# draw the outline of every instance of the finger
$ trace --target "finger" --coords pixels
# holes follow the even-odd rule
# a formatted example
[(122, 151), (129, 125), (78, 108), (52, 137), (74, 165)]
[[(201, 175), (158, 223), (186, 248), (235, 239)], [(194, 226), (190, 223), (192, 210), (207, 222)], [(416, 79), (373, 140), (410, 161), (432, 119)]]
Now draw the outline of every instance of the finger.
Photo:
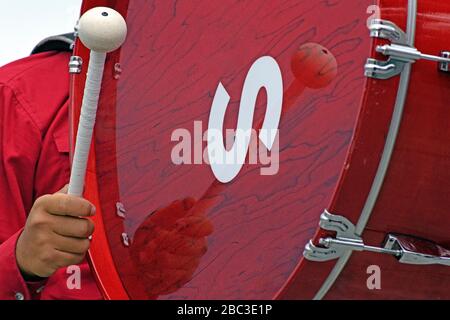
[(80, 264), (84, 261), (85, 257), (85, 254), (76, 254), (64, 252), (59, 250), (55, 249), (56, 253), (55, 254), (54, 267), (59, 268), (66, 267), (72, 265), (76, 265)]
[(191, 237), (190, 240), (185, 239), (185, 241), (181, 241), (176, 245), (173, 246), (169, 249), (171, 253), (181, 256), (189, 256), (200, 257), (204, 255), (207, 251), (208, 247), (207, 248), (207, 243), (205, 238), (197, 239), (193, 240)]
[(134, 264), (138, 265), (143, 261), (149, 261), (153, 260), (158, 248), (156, 243), (154, 241), (150, 242), (144, 246), (136, 246), (134, 242), (132, 242), (132, 244), (130, 248), (130, 253), (132, 260), (136, 263)]
[(205, 253), (207, 249), (206, 240), (204, 237), (196, 238), (184, 235), (174, 231), (166, 234), (164, 238), (159, 238), (153, 241), (157, 245), (156, 249), (162, 252), (168, 252), (176, 254), (182, 256), (201, 256)]
[(166, 252), (159, 255), (158, 254), (158, 258), (156, 262), (156, 267), (162, 270), (169, 269), (189, 269), (193, 263), (198, 263), (196, 262), (200, 259), (198, 257), (190, 256), (182, 256), (170, 253), (171, 252)]
[(191, 198), (189, 198), (182, 200), (177, 200), (171, 203), (168, 207), (162, 208), (158, 210), (148, 218), (155, 224), (161, 227), (165, 228), (169, 228), (173, 225), (175, 221), (186, 216), (189, 212), (192, 207), (195, 200)]
[(54, 215), (64, 215), (76, 217), (86, 217), (91, 216), (95, 214), (95, 207), (88, 201), (82, 198), (63, 194), (61, 193), (57, 193), (50, 196), (43, 197), (39, 204), (43, 206), (46, 211)]
[(90, 246), (90, 241), (87, 239), (81, 239), (68, 237), (64, 237), (59, 235), (55, 235), (55, 243), (53, 244), (54, 248), (55, 249), (61, 252), (78, 255), (82, 254), (83, 255), (87, 252)]
[(175, 230), (170, 231), (162, 230), (157, 234), (159, 235), (152, 240), (156, 245), (158, 251), (163, 252), (169, 252), (173, 247), (177, 247), (184, 241), (193, 241), (197, 240), (191, 237), (187, 237), (179, 233)]
[(85, 218), (81, 218), (68, 216), (56, 216), (56, 215), (52, 217), (53, 226), (52, 230), (57, 234), (61, 236), (71, 237), (78, 238), (82, 238), (82, 239), (90, 237), (93, 233), (95, 228), (94, 223), (90, 220)]
[(177, 222), (176, 229), (179, 232), (184, 235), (192, 237), (197, 238), (208, 236), (212, 233), (214, 229), (211, 221), (204, 217), (196, 216), (192, 216), (184, 219), (181, 219)]

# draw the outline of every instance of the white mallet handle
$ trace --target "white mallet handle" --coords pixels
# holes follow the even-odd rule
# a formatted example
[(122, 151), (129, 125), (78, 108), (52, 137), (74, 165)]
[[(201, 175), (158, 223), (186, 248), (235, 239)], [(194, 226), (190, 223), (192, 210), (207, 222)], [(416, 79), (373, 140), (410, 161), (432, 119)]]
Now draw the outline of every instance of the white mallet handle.
[(74, 154), (73, 157), (72, 167), (68, 192), (71, 195), (82, 196), (84, 188), (84, 184), (87, 164), (96, 117), (101, 86), (106, 56), (106, 53), (91, 51), (90, 55), (90, 59), (81, 110)]
[(103, 75), (106, 57), (106, 54), (119, 48), (125, 40), (127, 32), (127, 27), (124, 18), (116, 11), (110, 8), (104, 7), (97, 7), (88, 11), (80, 18), (79, 25), (79, 36), (80, 40), (85, 46), (91, 50), (86, 82), (82, 104), (73, 160), (68, 192), (71, 195), (82, 196), (84, 189), (84, 184), (88, 159), (96, 117)]

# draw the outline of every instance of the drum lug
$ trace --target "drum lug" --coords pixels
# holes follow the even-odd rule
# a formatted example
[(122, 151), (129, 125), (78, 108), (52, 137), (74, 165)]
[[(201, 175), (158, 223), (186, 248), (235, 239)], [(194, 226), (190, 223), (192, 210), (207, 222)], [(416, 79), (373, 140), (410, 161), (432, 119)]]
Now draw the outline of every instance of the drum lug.
[(378, 19), (373, 19), (370, 23), (369, 27), (370, 33), (371, 38), (379, 38), (388, 40), (392, 43), (406, 45), (407, 41), (407, 37), (405, 32), (401, 29), (394, 23), (390, 21), (386, 20)]
[(325, 210), (321, 216), (319, 226), (324, 230), (336, 232), (336, 240), (342, 240), (349, 244), (349, 247), (335, 246), (329, 246), (322, 243), (325, 239), (323, 238), (318, 241), (321, 246), (315, 245), (312, 240), (305, 246), (304, 257), (309, 260), (319, 262), (328, 261), (340, 258), (345, 252), (349, 250), (350, 246), (354, 248), (358, 248), (362, 245), (364, 245), (362, 239), (356, 233), (354, 224), (352, 223), (346, 218), (342, 216), (334, 215)]
[[(77, 56), (71, 56), (69, 63), (69, 73), (72, 74), (80, 74), (82, 70), (83, 61), (81, 57)], [(71, 46), (71, 50), (73, 51), (75, 47), (75, 44), (77, 40), (79, 33), (79, 23), (78, 20), (76, 24), (74, 27), (74, 40), (72, 45)]]
[(369, 58), (365, 66), (365, 76), (371, 78), (383, 80), (389, 79), (395, 76), (400, 75), (404, 68), (405, 62), (398, 60), (390, 58), (390, 59), (386, 61), (382, 61), (374, 59)]
[[(443, 72), (450, 72), (450, 63), (448, 62), (441, 62), (439, 65), (439, 70)], [(448, 59), (450, 59), (450, 52), (448, 51), (442, 51), (441, 53), (441, 57)]]
[(402, 235), (388, 234), (383, 247), (369, 246), (364, 244), (360, 236), (356, 234), (354, 224), (344, 217), (332, 214), (326, 211), (321, 215), (320, 226), (323, 230), (336, 232), (336, 237), (320, 238), (318, 246), (311, 241), (306, 245), (303, 256), (308, 260), (316, 262), (322, 262), (334, 260), (339, 258), (349, 251), (364, 251), (391, 255), (397, 258), (400, 263), (416, 265), (441, 265), (450, 266), (450, 251), (430, 241)]
[(119, 80), (121, 76), (122, 72), (123, 71), (120, 63), (116, 63), (114, 66), (114, 74), (113, 76), (115, 80)]
[(72, 74), (80, 74), (82, 70), (82, 66), (83, 62), (82, 58), (78, 56), (71, 56), (69, 63), (69, 73)]
[(365, 66), (365, 74), (367, 77), (385, 80), (398, 75), (403, 71), (405, 64), (411, 64), (419, 60), (425, 60), (437, 62), (440, 71), (449, 72), (450, 56), (450, 52), (443, 51), (440, 56), (424, 54), (417, 49), (407, 44), (407, 38), (405, 32), (395, 24), (389, 21), (378, 19), (373, 19), (369, 27), (371, 37), (389, 40), (392, 43), (381, 46), (377, 46), (376, 51), (388, 57), (387, 62), (369, 58)]
[(122, 242), (125, 247), (129, 247), (130, 245), (130, 239), (127, 233), (123, 233), (121, 234), (122, 240)]
[(116, 205), (116, 213), (118, 217), (125, 219), (126, 215), (126, 210), (124, 204), (120, 202), (117, 202)]

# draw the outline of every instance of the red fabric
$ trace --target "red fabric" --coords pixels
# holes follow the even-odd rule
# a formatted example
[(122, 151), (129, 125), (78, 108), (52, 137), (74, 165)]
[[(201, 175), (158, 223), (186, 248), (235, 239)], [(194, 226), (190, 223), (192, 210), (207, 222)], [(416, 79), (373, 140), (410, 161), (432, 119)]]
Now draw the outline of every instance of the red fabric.
[(36, 198), (57, 191), (67, 184), (69, 179), (69, 146), (68, 105), (69, 79), (68, 69), (69, 53), (50, 52), (36, 55), (17, 61), (0, 69), (0, 235), (0, 299), (17, 299), (17, 294), (21, 294), (27, 299), (102, 299), (86, 262), (81, 265), (81, 289), (69, 289), (66, 282), (71, 275), (66, 272), (66, 268), (60, 269), (46, 281), (39, 283), (26, 283), (21, 275), (16, 263), (15, 252), (16, 241), (24, 225), (28, 214)]

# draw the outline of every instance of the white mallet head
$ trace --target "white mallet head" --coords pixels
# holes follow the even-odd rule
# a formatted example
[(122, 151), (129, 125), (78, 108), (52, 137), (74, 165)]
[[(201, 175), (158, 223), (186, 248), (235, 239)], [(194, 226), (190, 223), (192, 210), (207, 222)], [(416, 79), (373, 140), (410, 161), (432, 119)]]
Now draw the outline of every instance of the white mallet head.
[(107, 7), (96, 7), (83, 14), (79, 21), (79, 30), (78, 30), (80, 41), (88, 48), (93, 51), (103, 53), (111, 52), (119, 48), (125, 41), (127, 33), (127, 26), (123, 17), (116, 11)]

